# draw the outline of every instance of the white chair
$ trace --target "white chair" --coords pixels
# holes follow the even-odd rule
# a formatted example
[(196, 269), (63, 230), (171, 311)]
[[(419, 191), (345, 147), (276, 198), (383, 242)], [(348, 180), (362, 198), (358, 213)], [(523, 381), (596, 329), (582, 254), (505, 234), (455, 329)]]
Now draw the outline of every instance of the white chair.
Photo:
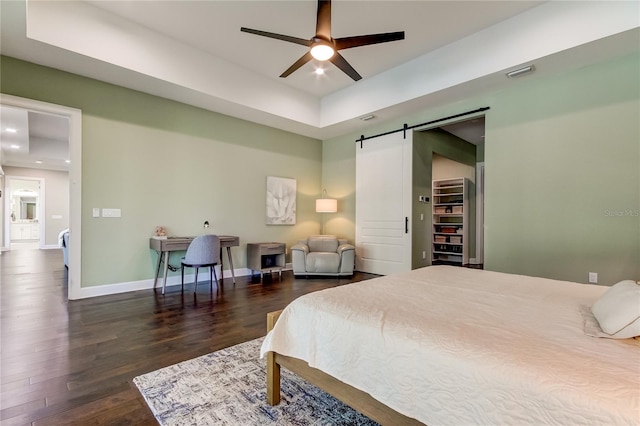
[(203, 235), (195, 238), (188, 246), (185, 256), (181, 262), (181, 275), (182, 289), (184, 289), (184, 267), (195, 267), (194, 293), (196, 293), (198, 281), (198, 270), (202, 267), (210, 267), (210, 280), (212, 289), (214, 276), (217, 284), (217, 275), (214, 267), (220, 262), (220, 243), (219, 238), (215, 235)]
[(293, 272), (295, 276), (325, 275), (328, 276), (352, 276), (354, 271), (355, 247), (343, 239), (339, 239), (335, 236), (331, 235), (316, 235), (300, 241), (291, 248)]

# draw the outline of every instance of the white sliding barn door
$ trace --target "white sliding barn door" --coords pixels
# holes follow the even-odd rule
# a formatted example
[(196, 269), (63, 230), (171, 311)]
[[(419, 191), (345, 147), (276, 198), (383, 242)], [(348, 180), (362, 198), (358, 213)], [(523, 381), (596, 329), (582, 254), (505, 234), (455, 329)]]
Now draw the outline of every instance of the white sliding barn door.
[(412, 132), (407, 132), (407, 138), (403, 139), (403, 131), (363, 141), (361, 149), (360, 143), (356, 143), (356, 270), (383, 275), (388, 275), (411, 270), (411, 220)]

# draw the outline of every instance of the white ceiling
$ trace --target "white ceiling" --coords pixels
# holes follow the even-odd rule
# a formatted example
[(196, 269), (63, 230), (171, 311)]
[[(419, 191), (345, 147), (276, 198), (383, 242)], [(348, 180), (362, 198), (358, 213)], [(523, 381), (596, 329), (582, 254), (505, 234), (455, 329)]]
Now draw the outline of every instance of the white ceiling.
[(359, 120), (364, 115), (374, 114), (377, 122), (406, 116), (416, 111), (518, 84), (518, 80), (505, 78), (505, 72), (534, 62), (536, 71), (525, 79), (535, 79), (639, 51), (640, 2), (634, 1), (411, 1), (333, 0), (332, 35), (336, 37), (405, 30), (406, 40), (345, 50), (340, 52), (364, 78), (356, 83), (329, 63), (323, 76), (312, 73), (319, 63), (309, 63), (285, 79), (277, 77), (306, 51), (302, 46), (240, 32), (242, 26), (303, 38), (314, 36), (316, 5), (315, 0), (293, 1), (269, 0), (251, 1), (18, 1), (0, 1), (1, 54), (68, 71), (322, 140), (350, 132), (361, 132), (373, 123)]
[[(307, 39), (315, 35), (317, 5), (315, 1), (103, 1), (90, 0), (91, 4), (140, 25), (277, 82), (316, 96), (324, 96), (353, 84), (352, 80), (331, 64), (309, 63), (286, 79), (279, 79), (279, 75), (307, 51), (306, 47), (240, 32), (241, 26)], [(538, 1), (347, 1), (333, 0), (332, 5), (332, 37), (340, 37), (397, 31), (404, 31), (406, 40), (345, 50), (340, 52), (364, 78), (370, 77), (511, 17), (543, 2)], [(324, 67), (327, 73), (323, 79), (312, 74), (318, 66)]]

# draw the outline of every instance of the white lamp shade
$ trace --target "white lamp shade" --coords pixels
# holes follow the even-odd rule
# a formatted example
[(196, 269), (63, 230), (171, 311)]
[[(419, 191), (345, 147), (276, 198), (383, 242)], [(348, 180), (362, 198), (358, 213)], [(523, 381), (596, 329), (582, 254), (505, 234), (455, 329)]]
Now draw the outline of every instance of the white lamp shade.
[(316, 212), (321, 213), (333, 213), (337, 212), (337, 199), (332, 199), (325, 198), (321, 199), (316, 199)]

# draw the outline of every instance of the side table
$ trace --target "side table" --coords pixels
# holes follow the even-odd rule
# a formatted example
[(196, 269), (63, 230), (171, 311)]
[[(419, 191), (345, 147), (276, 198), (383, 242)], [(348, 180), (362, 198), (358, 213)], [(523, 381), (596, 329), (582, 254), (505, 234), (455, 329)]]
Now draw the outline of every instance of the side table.
[(259, 271), (261, 279), (266, 272), (272, 273), (274, 271), (279, 271), (279, 278), (281, 279), (282, 270), (285, 266), (285, 260), (286, 246), (284, 243), (272, 242), (264, 242), (260, 243), (247, 243), (247, 266), (252, 271)]

